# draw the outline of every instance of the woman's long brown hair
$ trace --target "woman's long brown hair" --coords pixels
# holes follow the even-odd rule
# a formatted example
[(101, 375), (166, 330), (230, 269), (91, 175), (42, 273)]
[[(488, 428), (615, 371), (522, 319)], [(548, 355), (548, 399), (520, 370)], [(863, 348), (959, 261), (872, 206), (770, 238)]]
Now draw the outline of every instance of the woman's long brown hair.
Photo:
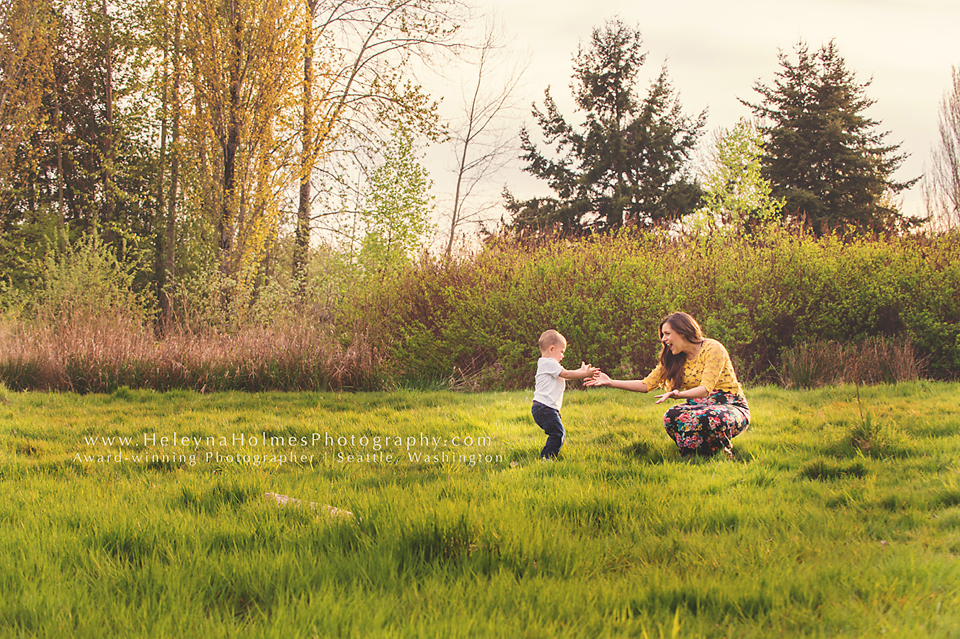
[[(659, 335), (662, 341), (664, 324), (669, 324), (675, 333), (681, 335), (688, 341), (692, 343), (701, 343), (704, 339), (701, 327), (692, 316), (686, 313), (678, 312), (667, 316), (659, 323)], [(664, 369), (664, 377), (671, 383), (671, 389), (681, 389), (684, 381), (684, 367), (687, 360), (686, 353), (673, 354), (664, 344), (658, 360)]]

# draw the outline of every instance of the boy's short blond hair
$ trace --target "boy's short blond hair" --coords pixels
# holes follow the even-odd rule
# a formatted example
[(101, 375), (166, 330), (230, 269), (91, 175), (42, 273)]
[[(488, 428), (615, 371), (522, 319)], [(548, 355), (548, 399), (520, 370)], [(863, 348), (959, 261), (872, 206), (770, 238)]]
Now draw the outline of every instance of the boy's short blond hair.
[(566, 345), (566, 338), (556, 330), (550, 329), (541, 334), (538, 344), (541, 352), (545, 352), (552, 346), (560, 347)]

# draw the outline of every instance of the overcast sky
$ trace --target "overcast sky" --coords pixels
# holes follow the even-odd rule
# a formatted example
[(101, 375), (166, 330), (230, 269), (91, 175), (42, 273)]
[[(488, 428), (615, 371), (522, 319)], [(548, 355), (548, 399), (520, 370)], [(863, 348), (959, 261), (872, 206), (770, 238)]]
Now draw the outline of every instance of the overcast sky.
[[(888, 132), (887, 143), (902, 143), (901, 150), (911, 155), (894, 178), (904, 180), (921, 175), (937, 136), (938, 107), (951, 78), (951, 65), (960, 66), (960, 0), (632, 0), (476, 0), (477, 11), (496, 14), (513, 39), (518, 56), (526, 52), (530, 61), (521, 103), (541, 102), (547, 85), (569, 123), (580, 125), (583, 115), (574, 112), (570, 92), (573, 57), (580, 45), (587, 46), (592, 29), (616, 17), (641, 31), (648, 60), (641, 71), (641, 96), (664, 63), (686, 113), (692, 116), (708, 109), (705, 140), (711, 139), (713, 130), (731, 126), (751, 112), (737, 100), (757, 101), (752, 87), (757, 80), (769, 85), (780, 67), (777, 56), (780, 49), (790, 53), (801, 38), (813, 50), (832, 39), (860, 83), (872, 80), (866, 95), (877, 102), (866, 114), (880, 122), (879, 130)], [(496, 191), (506, 182), (519, 199), (548, 192), (542, 182), (515, 170), (503, 173)], [(441, 169), (451, 164), (433, 149), (427, 159), (439, 194), (450, 189)], [(904, 211), (909, 214), (922, 211), (919, 185), (904, 197)], [(523, 124), (536, 128), (526, 107), (517, 116), (516, 130)], [(447, 98), (445, 108), (454, 106)]]

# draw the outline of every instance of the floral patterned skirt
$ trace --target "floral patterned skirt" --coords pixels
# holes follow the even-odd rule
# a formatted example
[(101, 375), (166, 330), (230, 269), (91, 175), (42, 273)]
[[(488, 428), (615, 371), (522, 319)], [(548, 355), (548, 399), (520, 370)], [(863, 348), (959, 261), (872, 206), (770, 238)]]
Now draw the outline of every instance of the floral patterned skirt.
[(750, 419), (749, 407), (744, 397), (740, 395), (723, 391), (716, 391), (707, 397), (687, 400), (670, 408), (664, 415), (664, 428), (679, 447), (681, 455), (685, 457), (695, 454), (709, 457), (721, 449), (732, 455), (730, 440), (747, 429)]

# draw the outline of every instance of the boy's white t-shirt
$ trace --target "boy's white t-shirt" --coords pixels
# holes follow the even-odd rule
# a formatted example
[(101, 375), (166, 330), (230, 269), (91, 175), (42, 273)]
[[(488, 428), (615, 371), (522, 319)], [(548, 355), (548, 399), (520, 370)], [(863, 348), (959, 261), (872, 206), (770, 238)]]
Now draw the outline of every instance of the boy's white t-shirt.
[(560, 411), (561, 409), (566, 380), (559, 376), (564, 369), (557, 360), (547, 357), (541, 357), (538, 361), (535, 383), (535, 391), (533, 400)]

